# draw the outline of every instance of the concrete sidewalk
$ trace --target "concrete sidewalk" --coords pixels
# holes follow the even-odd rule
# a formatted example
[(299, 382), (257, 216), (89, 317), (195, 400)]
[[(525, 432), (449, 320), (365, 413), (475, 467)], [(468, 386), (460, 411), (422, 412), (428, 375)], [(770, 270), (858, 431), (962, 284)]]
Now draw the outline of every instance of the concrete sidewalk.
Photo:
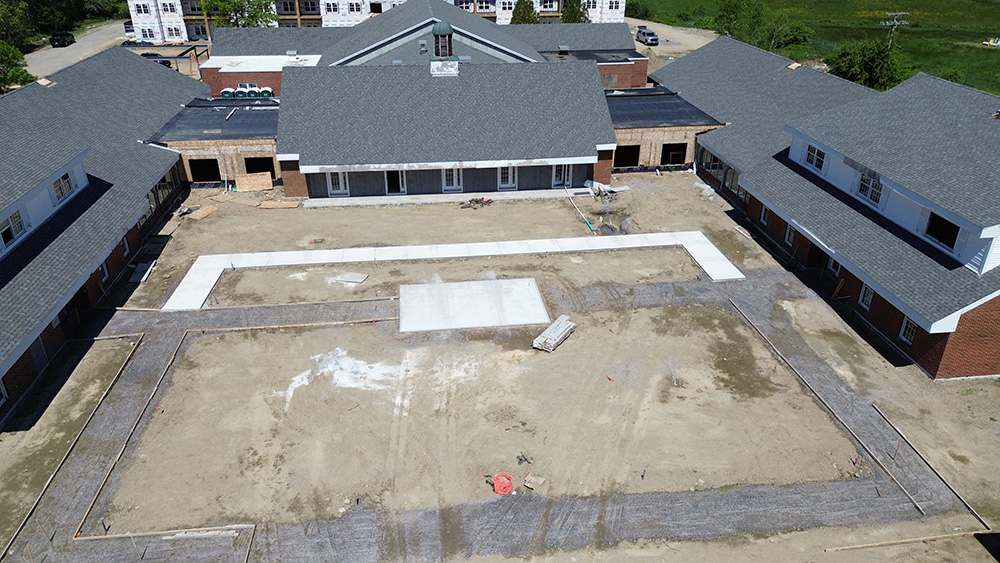
[(640, 234), (599, 237), (587, 237), (431, 245), (384, 247), (372, 247), (303, 251), (293, 251), (208, 255), (199, 256), (162, 309), (166, 311), (194, 310), (202, 307), (224, 271), (230, 269), (372, 262), (421, 260), (552, 253), (581, 252), (682, 246), (713, 281), (743, 280), (744, 276), (700, 231)]
[[(410, 205), (452, 203), (464, 203), (474, 198), (483, 198), (496, 201), (503, 201), (541, 199), (561, 199), (569, 197), (594, 197), (593, 191), (586, 187), (564, 189), (560, 188), (520, 191), (475, 193), (471, 192), (440, 194), (402, 195), (355, 197), (310, 198), (303, 201), (303, 208), (323, 208), (336, 207), (369, 206)], [(628, 190), (628, 187), (611, 188), (615, 192)]]

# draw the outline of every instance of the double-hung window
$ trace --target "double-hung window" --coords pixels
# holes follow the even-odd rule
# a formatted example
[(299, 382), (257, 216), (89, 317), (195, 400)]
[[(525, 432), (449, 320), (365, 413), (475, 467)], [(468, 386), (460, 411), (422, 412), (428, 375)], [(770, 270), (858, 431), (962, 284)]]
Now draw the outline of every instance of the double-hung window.
[(810, 144), (807, 149), (806, 162), (817, 170), (823, 170), (825, 159), (825, 152)]
[(863, 284), (861, 290), (858, 303), (864, 310), (869, 310), (874, 296), (874, 292), (867, 284)]
[(332, 3), (328, 2), (327, 4), (326, 2), (326, 12), (329, 13), (339, 13), (339, 4), (337, 3)]
[(348, 6), (349, 6), (349, 13), (360, 13), (362, 10), (362, 4), (359, 2), (350, 2)]
[(916, 324), (912, 320), (907, 317), (904, 317), (899, 336), (900, 339), (906, 343), (912, 345), (918, 328)]
[(883, 187), (879, 179), (866, 174), (862, 174), (858, 190), (859, 195), (869, 200), (876, 205), (880, 203)]
[(57, 201), (63, 201), (66, 196), (73, 190), (73, 185), (69, 173), (65, 173), (59, 178), (53, 182), (53, 188)]
[(9, 245), (24, 232), (24, 227), (22, 217), (20, 211), (15, 211), (0, 223), (0, 239), (3, 243), (0, 248)]

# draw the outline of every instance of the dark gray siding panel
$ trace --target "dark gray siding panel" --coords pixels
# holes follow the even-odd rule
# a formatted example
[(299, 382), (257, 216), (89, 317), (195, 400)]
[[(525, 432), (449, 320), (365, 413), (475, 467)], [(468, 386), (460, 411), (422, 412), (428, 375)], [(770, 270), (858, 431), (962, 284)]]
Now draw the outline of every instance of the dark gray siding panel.
[(385, 176), (383, 172), (379, 171), (375, 172), (351, 172), (348, 179), (349, 185), (349, 191), (351, 196), (368, 196), (385, 195)]
[(582, 187), (588, 178), (588, 172), (590, 165), (583, 164), (572, 165), (572, 174), (571, 178), (572, 182), (572, 187)]
[(406, 178), (406, 190), (407, 194), (434, 194), (442, 192), (442, 174), (440, 170), (409, 170), (405, 172)]
[(542, 189), (551, 188), (552, 178), (552, 166), (534, 166), (530, 167), (518, 167), (518, 190), (535, 189)]
[(323, 198), (328, 197), (328, 188), (325, 174), (306, 174), (308, 194), (310, 198)]
[(491, 192), (497, 190), (497, 171), (494, 167), (484, 169), (465, 169), (463, 172), (463, 191), (468, 192)]

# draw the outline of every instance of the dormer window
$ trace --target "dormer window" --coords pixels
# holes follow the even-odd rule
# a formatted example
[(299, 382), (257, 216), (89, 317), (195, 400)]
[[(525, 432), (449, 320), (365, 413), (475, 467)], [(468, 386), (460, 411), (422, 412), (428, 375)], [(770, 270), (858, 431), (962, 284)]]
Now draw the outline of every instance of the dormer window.
[(0, 240), (2, 240), (4, 246), (8, 246), (18, 237), (24, 232), (23, 221), (20, 212), (16, 211), (0, 223)]
[(935, 213), (931, 212), (928, 221), (925, 233), (927, 237), (948, 248), (954, 250), (957, 239), (960, 231), (960, 227), (943, 218)]
[(825, 158), (825, 152), (812, 145), (809, 145), (807, 151), (806, 162), (818, 170), (822, 171), (823, 169)]
[(862, 174), (858, 190), (859, 195), (877, 205), (881, 199), (883, 187), (880, 181), (877, 177), (870, 176), (866, 174)]
[(65, 173), (53, 183), (54, 193), (55, 191), (56, 200), (60, 202), (64, 200), (69, 193), (73, 190), (73, 186), (70, 177), (69, 173)]

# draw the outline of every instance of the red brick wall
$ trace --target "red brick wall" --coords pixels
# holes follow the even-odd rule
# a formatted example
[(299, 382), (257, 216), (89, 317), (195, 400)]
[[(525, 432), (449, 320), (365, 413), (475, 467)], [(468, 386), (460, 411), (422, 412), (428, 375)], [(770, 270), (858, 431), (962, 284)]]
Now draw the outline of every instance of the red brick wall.
[(61, 324), (54, 328), (50, 323), (41, 333), (41, 338), (46, 354), (50, 360), (59, 352), (65, 343), (66, 339), (65, 333)]
[(31, 355), (30, 351), (25, 351), (22, 355), (6, 373), (2, 377), (3, 384), (8, 394), (8, 399), (0, 408), (0, 419), (9, 412), (13, 405), (18, 400), (37, 377), (38, 373)]
[(628, 64), (617, 63), (613, 64), (598, 64), (600, 76), (617, 75), (617, 88), (636, 88), (645, 86), (647, 79), (647, 61), (644, 60), (640, 61), (632, 61)]
[(606, 184), (610, 184), (611, 180), (614, 150), (609, 150), (607, 151), (598, 151), (598, 162), (593, 167), (593, 181)]
[[(947, 336), (944, 351), (936, 377), (947, 377), (1000, 374), (1000, 356), (997, 352), (1000, 348), (1000, 297), (994, 299), (962, 315), (955, 332)], [(922, 343), (915, 338), (914, 347)], [(931, 338), (943, 335), (926, 335)]]
[(281, 72), (240, 72), (236, 73), (230, 72), (222, 73), (217, 69), (207, 69), (201, 68), (202, 80), (211, 87), (211, 96), (220, 97), (222, 88), (236, 88), (239, 83), (249, 82), (256, 83), (261, 87), (272, 87), (275, 96), (280, 96), (281, 78)]
[(307, 177), (299, 171), (298, 161), (281, 161), (280, 164), (281, 173), (283, 181), (284, 191), (286, 197), (308, 197), (308, 192)]

